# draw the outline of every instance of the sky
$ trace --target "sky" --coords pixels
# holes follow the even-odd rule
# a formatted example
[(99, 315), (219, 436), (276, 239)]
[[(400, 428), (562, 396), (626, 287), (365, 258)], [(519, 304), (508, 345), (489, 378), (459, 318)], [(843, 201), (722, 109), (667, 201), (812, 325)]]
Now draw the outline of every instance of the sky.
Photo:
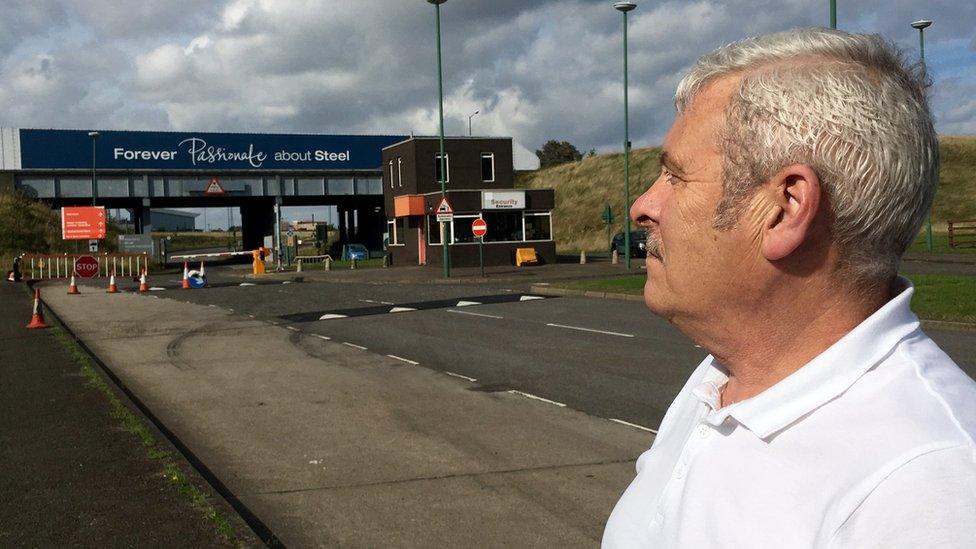
[[(437, 85), (434, 6), (422, 0), (0, 0), (0, 127), (303, 133), (385, 134), (437, 133)], [(567, 140), (583, 151), (606, 152), (623, 149), (623, 19), (608, 0), (449, 0), (441, 6), (446, 134), (467, 134), (469, 114), (475, 135), (510, 136), (529, 150), (539, 149), (548, 139)], [(828, 0), (636, 0), (637, 8), (629, 16), (630, 132), (634, 147), (658, 145), (674, 118), (672, 99), (676, 83), (697, 57), (719, 46), (751, 35), (828, 23)], [(918, 55), (918, 33), (909, 23), (922, 18), (935, 21), (925, 32), (926, 61), (934, 79), (930, 100), (940, 134), (976, 135), (976, 2), (966, 0), (837, 0), (839, 29), (882, 34), (914, 57)], [(309, 217), (304, 208), (293, 216)]]

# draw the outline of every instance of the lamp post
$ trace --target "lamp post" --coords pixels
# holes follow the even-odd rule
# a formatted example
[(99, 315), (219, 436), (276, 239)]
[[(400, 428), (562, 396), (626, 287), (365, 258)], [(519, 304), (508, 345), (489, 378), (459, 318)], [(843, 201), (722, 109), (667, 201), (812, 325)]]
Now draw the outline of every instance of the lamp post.
[(624, 95), (624, 147), (625, 151), (624, 182), (624, 207), (625, 229), (624, 234), (625, 256), (625, 263), (628, 271), (631, 267), (630, 226), (630, 218), (627, 212), (629, 205), (629, 163), (630, 151), (629, 128), (628, 81), (627, 13), (635, 9), (637, 5), (632, 2), (621, 2), (614, 3), (614, 8), (623, 13), (623, 49)]
[(472, 135), (472, 128), (471, 121), (474, 116), (480, 113), (480, 110), (476, 110), (475, 112), (468, 116), (469, 136), (470, 138)]
[[(911, 26), (919, 31), (920, 57), (923, 67), (925, 63), (924, 56), (924, 29), (928, 27), (932, 24), (932, 20), (919, 20), (911, 23)], [(932, 253), (933, 250), (933, 240), (931, 214), (931, 208), (927, 217), (926, 240), (927, 250)]]
[(91, 184), (92, 206), (95, 206), (96, 202), (96, 141), (100, 134), (96, 131), (90, 131), (87, 135), (91, 138), (92, 148), (92, 167)]
[[(440, 176), (441, 196), (442, 200), (446, 198), (446, 161), (444, 145), (443, 97), (441, 44), (440, 21), (440, 5), (448, 0), (427, 0), (428, 3), (435, 5), (436, 21), (436, 39), (437, 57), (439, 104), (439, 148)], [(443, 273), (445, 278), (450, 276), (449, 255), (445, 221), (440, 223), (441, 241), (443, 252)]]
[(829, 7), (830, 29), (837, 29), (836, 4), (836, 0), (829, 0)]

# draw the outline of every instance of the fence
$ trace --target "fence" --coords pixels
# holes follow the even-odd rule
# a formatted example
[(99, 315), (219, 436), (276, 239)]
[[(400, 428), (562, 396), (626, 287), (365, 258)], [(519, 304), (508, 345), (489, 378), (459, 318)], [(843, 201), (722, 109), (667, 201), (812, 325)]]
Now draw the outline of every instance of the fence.
[(70, 278), (74, 272), (74, 264), (79, 257), (88, 256), (94, 257), (98, 263), (97, 276), (108, 276), (114, 272), (119, 277), (140, 275), (143, 269), (148, 273), (150, 256), (145, 253), (65, 253), (63, 254), (25, 254), (21, 260), (21, 269), (25, 276), (35, 280), (57, 278)]
[(948, 222), (948, 235), (950, 248), (961, 247), (965, 246), (970, 247), (976, 246), (976, 220), (966, 220), (962, 221), (952, 221)]

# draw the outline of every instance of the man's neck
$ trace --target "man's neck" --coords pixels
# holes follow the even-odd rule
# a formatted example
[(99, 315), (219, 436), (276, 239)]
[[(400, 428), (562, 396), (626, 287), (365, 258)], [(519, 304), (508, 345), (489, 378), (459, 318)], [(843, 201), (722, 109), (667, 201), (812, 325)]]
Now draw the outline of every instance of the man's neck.
[(716, 326), (714, 317), (709, 323), (709, 329), (688, 330), (692, 338), (710, 352), (729, 371), (729, 380), (722, 392), (722, 407), (755, 396), (795, 372), (847, 334), (888, 301), (891, 297), (888, 288), (869, 293), (839, 292), (828, 284), (817, 287), (807, 281), (793, 288), (767, 289), (755, 303), (758, 307), (729, 316), (721, 326)]

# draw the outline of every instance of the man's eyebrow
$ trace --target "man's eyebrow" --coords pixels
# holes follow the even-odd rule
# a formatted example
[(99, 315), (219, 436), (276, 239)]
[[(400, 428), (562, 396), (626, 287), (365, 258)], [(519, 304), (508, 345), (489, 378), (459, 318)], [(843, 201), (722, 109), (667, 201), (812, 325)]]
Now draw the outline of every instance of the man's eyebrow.
[(679, 175), (682, 175), (686, 173), (679, 162), (673, 154), (666, 150), (662, 150), (659, 157), (660, 164), (665, 167), (670, 171)]

